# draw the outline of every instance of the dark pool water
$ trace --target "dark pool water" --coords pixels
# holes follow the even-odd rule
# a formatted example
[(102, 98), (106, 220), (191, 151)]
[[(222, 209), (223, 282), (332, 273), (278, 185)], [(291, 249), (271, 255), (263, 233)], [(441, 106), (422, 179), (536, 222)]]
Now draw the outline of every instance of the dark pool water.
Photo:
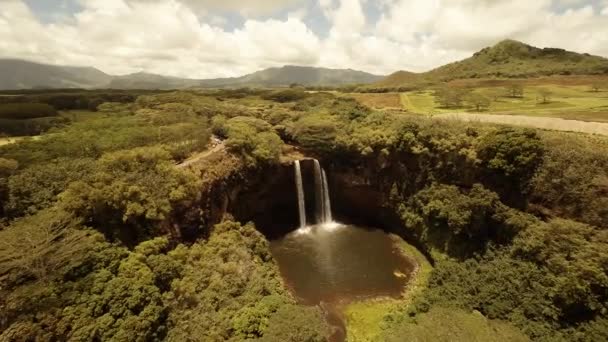
[(380, 230), (350, 225), (329, 224), (322, 226), (313, 226), (298, 230), (271, 242), (271, 250), (278, 263), (284, 281), (301, 303), (309, 305), (319, 305), (325, 310), (329, 320), (334, 326), (339, 325), (337, 308), (354, 300), (378, 297), (396, 297), (400, 296), (415, 266), (411, 260), (404, 257), (387, 234)]

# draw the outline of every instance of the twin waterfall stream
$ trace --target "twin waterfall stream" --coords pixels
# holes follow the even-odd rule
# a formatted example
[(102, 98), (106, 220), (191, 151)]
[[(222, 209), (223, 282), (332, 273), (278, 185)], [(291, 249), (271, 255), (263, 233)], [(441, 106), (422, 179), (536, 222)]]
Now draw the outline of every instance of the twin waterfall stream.
[[(316, 224), (323, 225), (330, 224), (333, 222), (331, 210), (331, 203), (329, 195), (329, 190), (325, 170), (320, 165), (318, 160), (314, 159), (315, 193), (315, 212)], [(305, 206), (305, 196), (303, 187), (302, 174), (300, 165), (300, 161), (296, 160), (294, 163), (295, 179), (298, 202), (299, 218), (300, 228), (304, 228), (307, 226), (307, 222)]]

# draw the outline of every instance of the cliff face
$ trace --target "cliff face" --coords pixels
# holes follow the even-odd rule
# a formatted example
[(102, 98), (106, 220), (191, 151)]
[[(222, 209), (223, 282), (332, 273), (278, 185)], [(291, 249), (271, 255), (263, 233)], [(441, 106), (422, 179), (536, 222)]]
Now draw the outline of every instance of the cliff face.
[[(278, 164), (249, 166), (225, 151), (221, 151), (193, 166), (198, 171), (203, 182), (200, 201), (186, 212), (177, 213), (174, 220), (181, 239), (191, 241), (203, 236), (216, 224), (229, 217), (243, 223), (254, 222), (257, 228), (271, 240), (298, 228), (299, 222), (293, 160), (286, 160)], [(320, 158), (320, 163), (327, 173), (333, 216), (336, 221), (376, 227), (394, 232), (403, 231), (397, 210), (391, 200), (391, 193), (397, 183), (400, 195), (414, 194), (432, 181), (426, 165), (435, 161), (421, 161), (416, 157), (396, 155), (386, 156), (369, 156), (353, 155), (336, 160)], [(314, 222), (315, 210), (314, 159), (304, 155), (299, 155), (305, 199), (307, 223)], [(467, 167), (462, 167), (463, 173), (451, 175), (465, 187), (474, 180), (467, 176)]]
[[(186, 211), (175, 214), (172, 227), (178, 238), (189, 242), (203, 236), (216, 224), (228, 218), (234, 219), (242, 223), (254, 222), (257, 228), (270, 239), (276, 238), (298, 228), (299, 222), (294, 167), (292, 159), (275, 165), (247, 166), (236, 157), (222, 151), (213, 155), (192, 167), (199, 172), (203, 182), (200, 201)], [(400, 224), (396, 211), (391, 205), (389, 199), (391, 187), (395, 180), (408, 176), (408, 172), (402, 165), (393, 163), (381, 158), (351, 158), (348, 162), (325, 160), (320, 161), (327, 173), (333, 216), (337, 221), (371, 226), (396, 231)], [(305, 208), (308, 223), (314, 222), (315, 208), (314, 160), (306, 156), (299, 156), (305, 197)]]
[[(203, 182), (200, 201), (187, 210), (175, 214), (170, 228), (174, 236), (186, 241), (192, 241), (205, 235), (215, 225), (229, 217), (242, 223), (251, 222), (270, 239), (276, 238), (298, 228), (299, 222), (294, 166), (292, 159), (278, 164), (250, 166), (244, 164), (237, 158), (221, 150), (193, 167), (199, 173)], [(377, 176), (378, 168), (372, 164), (356, 164), (342, 165), (321, 160), (321, 164), (327, 171), (332, 208), (335, 219), (342, 222), (356, 223), (389, 229), (398, 226), (399, 222), (388, 202), (390, 183)], [(314, 163), (312, 158), (300, 156), (301, 171), (305, 198), (305, 208), (308, 224), (315, 221), (315, 202)]]
[[(200, 201), (186, 212), (179, 213), (174, 217), (175, 225), (179, 226), (180, 238), (187, 241), (191, 241), (205, 236), (214, 225), (228, 218), (234, 219), (242, 223), (254, 222), (257, 228), (269, 238), (277, 237), (297, 228), (298, 220), (297, 198), (295, 188), (293, 162), (287, 161), (272, 165), (246, 165), (236, 157), (224, 151), (220, 151), (191, 166), (200, 175), (202, 182)], [(304, 173), (312, 172), (312, 161), (303, 161), (302, 167)], [(306, 192), (313, 190), (311, 181), (305, 181)], [(307, 207), (313, 208), (314, 203), (307, 203)]]

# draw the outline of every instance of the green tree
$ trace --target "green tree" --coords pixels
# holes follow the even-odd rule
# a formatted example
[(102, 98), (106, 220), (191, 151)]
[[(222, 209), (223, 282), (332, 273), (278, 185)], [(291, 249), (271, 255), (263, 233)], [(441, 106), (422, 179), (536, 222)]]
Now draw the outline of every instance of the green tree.
[(302, 146), (324, 152), (331, 152), (336, 144), (335, 141), (339, 131), (340, 122), (334, 116), (324, 115), (320, 113), (303, 116), (294, 123), (294, 136), (296, 141)]
[(544, 137), (546, 151), (543, 160), (532, 180), (530, 199), (535, 205), (560, 217), (567, 218), (604, 228), (608, 226), (608, 172), (608, 149), (603, 140), (590, 139), (586, 136), (566, 136), (562, 133), (553, 133)]
[(95, 162), (91, 159), (81, 159), (59, 158), (47, 163), (41, 163), (35, 164), (10, 177), (9, 182), (9, 198), (5, 207), (8, 213), (13, 217), (18, 217), (28, 214), (32, 214), (41, 209), (47, 208), (54, 204), (58, 195), (65, 190), (71, 182), (86, 178), (93, 170)]
[(330, 329), (325, 320), (320, 310), (316, 307), (305, 307), (291, 304), (281, 306), (270, 318), (268, 322), (268, 327), (265, 331), (263, 336), (259, 339), (262, 342), (298, 342), (302, 341), (313, 342), (320, 342), (328, 340)]
[(554, 299), (568, 320), (583, 316), (589, 317), (605, 313), (608, 307), (604, 290), (608, 288), (608, 276), (605, 265), (608, 261), (608, 234), (604, 231), (599, 231), (593, 227), (570, 220), (556, 219), (546, 223), (539, 223), (523, 231), (514, 242), (513, 253), (520, 258), (531, 261), (547, 269), (553, 275)]
[(462, 190), (455, 186), (439, 184), (434, 184), (420, 191), (405, 204), (400, 205), (401, 217), (406, 227), (430, 249), (434, 249), (453, 256), (462, 257), (483, 249), (489, 241), (502, 242), (507, 242), (522, 228), (522, 224), (518, 223), (516, 216), (510, 209), (500, 202), (497, 194), (486, 189), (481, 184), (476, 184), (468, 191)]
[(293, 89), (280, 90), (269, 93), (262, 96), (262, 98), (266, 100), (270, 100), (281, 103), (298, 101), (307, 97), (308, 93), (300, 89), (292, 88)]
[(521, 201), (522, 196), (528, 189), (529, 183), (543, 159), (544, 151), (543, 144), (535, 131), (530, 129), (501, 128), (483, 136), (477, 148), (477, 154), (484, 172), (488, 178), (488, 182), (503, 195), (506, 200), (512, 204)]
[(6, 203), (9, 197), (9, 188), (8, 181), (10, 176), (15, 173), (18, 167), (18, 162), (14, 160), (10, 159), (0, 158), (0, 218), (5, 217), (5, 209)]
[(211, 122), (211, 129), (213, 133), (217, 136), (221, 138), (227, 138), (228, 134), (228, 132), (226, 126), (226, 122), (227, 120), (225, 116), (221, 115), (217, 115), (212, 117)]
[(465, 99), (470, 91), (470, 90), (462, 88), (455, 88), (446, 86), (441, 88), (437, 89), (434, 94), (441, 107), (446, 108), (457, 108), (462, 107), (462, 104)]
[(189, 171), (176, 168), (167, 151), (157, 147), (146, 147), (106, 154), (97, 162), (96, 171), (81, 181), (73, 182), (61, 196), (61, 206), (108, 235), (132, 242), (147, 236), (156, 228), (159, 223), (170, 218), (174, 209), (179, 206), (188, 205), (198, 198), (200, 181)]
[(482, 94), (474, 93), (470, 93), (466, 100), (469, 104), (477, 111), (487, 110), (490, 107), (491, 103), (491, 99)]
[[(167, 341), (180, 341), (193, 338), (202, 341), (238, 341), (265, 336), (273, 329), (282, 329), (273, 325), (273, 317), (281, 312), (284, 305), (295, 305), (293, 299), (288, 295), (279, 278), (277, 265), (272, 261), (267, 239), (250, 224), (243, 226), (234, 222), (227, 221), (214, 227), (207, 242), (193, 245), (191, 248), (179, 247), (170, 254), (184, 266), (183, 277), (172, 282), (171, 291), (167, 298), (167, 304), (170, 310), (168, 320), (169, 332)], [(298, 322), (303, 326), (313, 330), (317, 321)], [(300, 334), (297, 330), (291, 334)]]
[(244, 158), (247, 163), (254, 164), (258, 162), (265, 163), (272, 163), (278, 161), (282, 150), (283, 143), (281, 139), (272, 129), (270, 125), (266, 121), (259, 119), (247, 117), (236, 117), (229, 120), (225, 123), (225, 128), (227, 135), (226, 145), (228, 149)]
[(84, 255), (91, 244), (90, 233), (86, 230), (79, 229), (79, 222), (69, 214), (57, 209), (48, 209), (35, 215), (16, 220), (6, 229), (0, 232), (0, 280), (9, 280), (18, 282), (31, 277), (39, 281), (46, 282), (59, 275), (58, 272)]
[(524, 95), (524, 88), (522, 84), (517, 83), (513, 83), (506, 88), (506, 91), (509, 97), (516, 98), (522, 98)]
[(552, 93), (550, 90), (546, 89), (542, 88), (544, 89), (540, 89), (538, 93), (538, 102), (542, 104), (546, 104), (551, 102), (551, 99)]
[(48, 117), (57, 116), (57, 111), (51, 106), (47, 104), (39, 103), (9, 103), (7, 104), (0, 104), (0, 119), (14, 119), (19, 120), (39, 118), (44, 117)]

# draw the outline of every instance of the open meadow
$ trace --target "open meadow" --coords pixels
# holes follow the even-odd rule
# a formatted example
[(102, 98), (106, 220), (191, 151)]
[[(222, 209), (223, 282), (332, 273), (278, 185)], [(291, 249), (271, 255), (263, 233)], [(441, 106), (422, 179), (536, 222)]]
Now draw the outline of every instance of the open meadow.
[(459, 112), (465, 112), (491, 114), (535, 116), (599, 122), (608, 122), (608, 90), (603, 89), (593, 90), (589, 85), (567, 85), (544, 84), (540, 85), (523, 86), (523, 95), (515, 97), (508, 96), (507, 87), (492, 86), (465, 88), (474, 94), (482, 96), (488, 100), (488, 105), (484, 108), (476, 109), (464, 98), (459, 105), (448, 107), (442, 106), (434, 89), (426, 89), (396, 93), (347, 94), (362, 103), (376, 109), (395, 109), (398, 99), (402, 109), (408, 112), (419, 114), (435, 114)]

